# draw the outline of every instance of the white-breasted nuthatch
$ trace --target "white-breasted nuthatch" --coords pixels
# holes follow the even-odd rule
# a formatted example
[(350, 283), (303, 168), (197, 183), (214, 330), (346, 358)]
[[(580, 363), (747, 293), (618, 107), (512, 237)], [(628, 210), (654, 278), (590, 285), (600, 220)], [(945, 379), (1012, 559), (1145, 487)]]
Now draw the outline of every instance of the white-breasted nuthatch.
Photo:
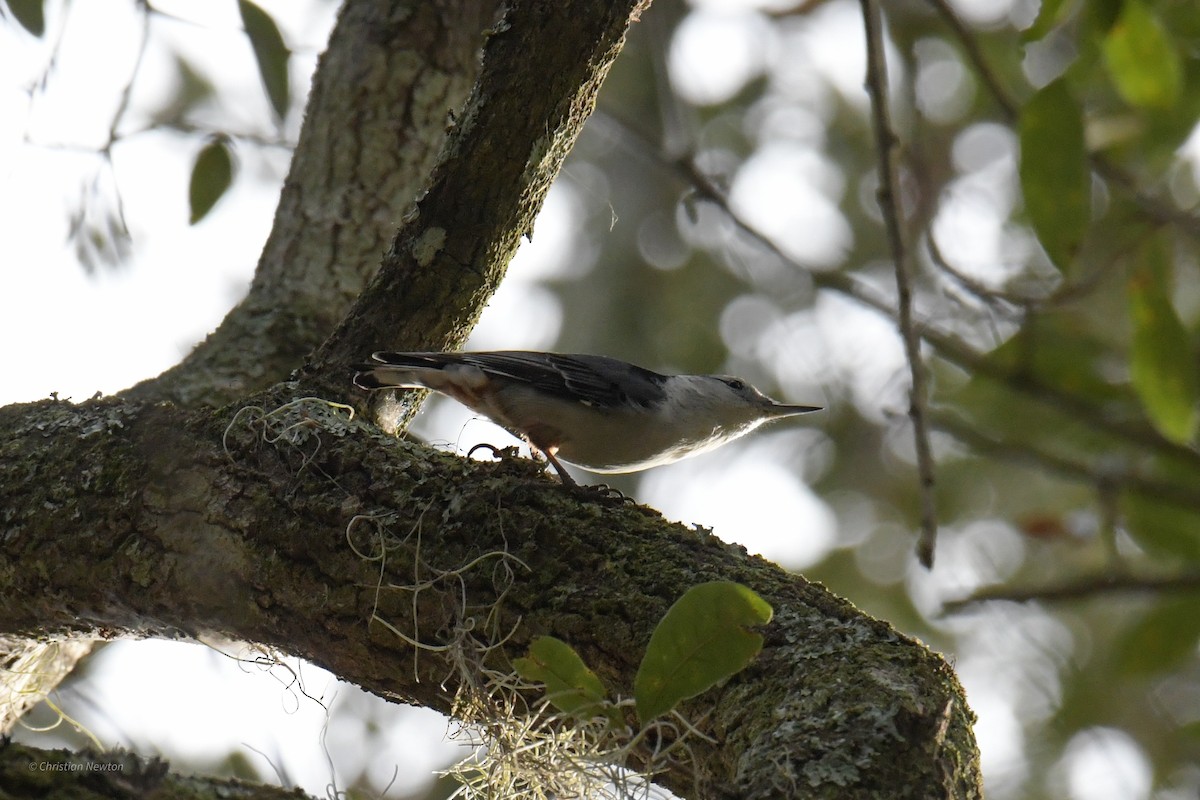
[(666, 464), (713, 449), (746, 434), (769, 420), (821, 410), (815, 406), (780, 404), (737, 377), (704, 375), (664, 375), (618, 360), (602, 356), (518, 351), (488, 352), (375, 352), (372, 363), (356, 365), (355, 385), (368, 390), (388, 388), (424, 388), (444, 393), (471, 409), (486, 416), (544, 454), (566, 484), (574, 483), (558, 459), (601, 473), (632, 472)]

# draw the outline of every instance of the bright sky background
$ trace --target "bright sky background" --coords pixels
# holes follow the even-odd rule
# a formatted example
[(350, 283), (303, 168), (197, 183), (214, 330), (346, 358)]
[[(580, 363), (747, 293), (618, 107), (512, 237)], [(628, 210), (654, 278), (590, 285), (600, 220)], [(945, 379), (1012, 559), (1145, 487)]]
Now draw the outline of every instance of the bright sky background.
[[(241, 149), (235, 187), (202, 224), (188, 227), (186, 197), (189, 166), (202, 141), (169, 132), (126, 135), (113, 149), (114, 173), (97, 153), (132, 66), (140, 27), (131, 2), (74, 2), (65, 27), (61, 3), (51, 2), (46, 42), (0, 26), (0, 367), (0, 403), (114, 392), (171, 366), (212, 328), (243, 293), (269, 228), (289, 155), (283, 148)], [(288, 662), (314, 700), (299, 692), (286, 669), (248, 666), (197, 644), (148, 641), (107, 646), (78, 694), (59, 701), (106, 744), (126, 744), (204, 762), (238, 749), (269, 775), (272, 762), (291, 783), (322, 796), (331, 781), (371, 769), (382, 786), (397, 769), (396, 790), (409, 791), (462, 749), (444, 738), (447, 722), (433, 713), (381, 704), (311, 666)], [(852, 236), (836, 207), (853, 188), (823, 154), (823, 112), (833, 91), (865, 108), (859, 11), (851, 0), (834, 0), (786, 29), (775, 28), (747, 1), (699, 2), (671, 47), (669, 71), (679, 93), (695, 103), (721, 102), (766, 73), (781, 98), (806, 99), (810, 112), (781, 107), (761, 120), (762, 149), (736, 175), (731, 192), (734, 205), (798, 258), (824, 269), (839, 265)], [(825, 500), (808, 489), (828, 463), (832, 446), (818, 425), (775, 425), (734, 449), (651, 471), (639, 483), (638, 497), (675, 519), (713, 526), (719, 535), (795, 569), (817, 562), (833, 547), (853, 545)], [(862, 416), (884, 420), (902, 393), (903, 356), (890, 325), (844, 301), (825, 297), (804, 312), (781, 311), (750, 295), (726, 311), (721, 331), (739, 359), (763, 358), (787, 391), (819, 384), (817, 376), (841, 373)], [(1014, 196), (1015, 144), (1007, 130), (980, 124), (961, 135), (953, 153), (963, 176), (934, 226), (948, 256), (996, 282), (1029, 242), (1003, 226)], [(542, 282), (563, 273), (586, 199), (567, 181), (552, 190), (532, 245), (523, 248), (470, 342), (473, 348), (550, 348), (564, 320), (558, 302)], [(209, 74), (236, 129), (260, 131), (269, 113), (234, 2), (155, 2), (188, 21), (154, 20), (155, 41), (168, 41)], [(1015, 710), (1022, 675), (1053, 655), (1035, 645), (1054, 640), (1047, 634), (1014, 640), (1004, 653), (983, 645), (960, 658), (958, 668), (980, 720), (977, 730), (991, 790), (997, 798), (1024, 767), (1022, 732)], [(1021, 541), (1014, 531), (999, 526), (966, 534), (958, 548), (944, 543), (934, 575), (912, 570), (905, 536), (894, 553), (858, 553), (865, 571), (890, 581), (906, 580), (931, 605), (952, 587), (994, 580), (1019, 560)], [(1072, 800), (1148, 797), (1149, 770), (1142, 750), (1120, 732), (1099, 729), (1078, 737), (1062, 769), (1062, 790)], [(134, 244), (123, 268), (84, 272), (67, 237), (68, 217), (91, 182), (123, 201)], [(263, 0), (293, 49), (293, 91), (302, 96), (332, 20), (332, 7), (315, 0)], [(451, 402), (434, 402), (418, 418), (417, 432), (462, 451), (481, 440), (505, 445), (508, 434)], [(921, 55), (918, 99), (952, 118), (969, 88), (953, 55), (931, 49)], [(166, 49), (155, 43), (139, 70), (133, 106), (142, 108), (171, 91)], [(1020, 13), (1027, 3), (959, 0), (965, 14), (982, 22)], [(366, 749), (367, 715), (389, 743), (383, 753)], [(58, 63), (41, 88), (50, 46), (61, 37)], [(298, 102), (285, 131), (294, 139), (303, 102)], [(981, 566), (972, 542), (997, 556)], [(245, 646), (222, 645), (228, 655), (248, 656)], [(126, 122), (126, 134), (145, 122), (134, 112)], [(839, 511), (866, 505), (842, 497)], [(1011, 668), (1008, 681), (996, 677), (999, 664)], [(1047, 624), (1039, 613), (1028, 625)]]

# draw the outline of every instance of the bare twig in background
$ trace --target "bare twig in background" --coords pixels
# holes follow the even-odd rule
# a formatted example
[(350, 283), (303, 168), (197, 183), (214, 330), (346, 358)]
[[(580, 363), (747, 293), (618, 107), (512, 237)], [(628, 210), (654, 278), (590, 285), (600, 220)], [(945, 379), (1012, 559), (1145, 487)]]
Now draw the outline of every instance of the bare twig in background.
[(1065, 478), (1095, 486), (1102, 495), (1118, 489), (1125, 489), (1150, 498), (1184, 508), (1200, 510), (1200, 493), (1195, 488), (1167, 482), (1150, 477), (1131, 468), (1106, 468), (1061, 455), (1028, 441), (1014, 442), (997, 439), (979, 431), (970, 424), (947, 415), (938, 415), (931, 420), (934, 428), (949, 434), (980, 454), (1019, 463), (1035, 463), (1038, 467), (1056, 473)]
[(1010, 314), (1017, 308), (1024, 308), (1040, 302), (1049, 297), (1049, 293), (1037, 296), (1017, 295), (1005, 289), (992, 289), (954, 266), (946, 259), (931, 230), (924, 238), (926, 251), (933, 265), (940, 271), (944, 273), (969, 294), (991, 306), (997, 307)]
[(936, 542), (937, 522), (934, 492), (934, 466), (926, 422), (926, 399), (925, 370), (920, 355), (920, 338), (915, 329), (912, 306), (912, 283), (910, 257), (905, 241), (896, 152), (898, 141), (890, 120), (887, 71), (882, 28), (883, 21), (877, 0), (861, 0), (867, 43), (867, 90), (871, 96), (879, 163), (878, 201), (883, 216), (893, 258), (897, 288), (898, 323), (911, 373), (911, 387), (909, 416), (912, 422), (921, 494), (921, 531), (917, 546), (918, 559), (927, 568), (932, 567)]
[(1144, 593), (1189, 592), (1200, 591), (1200, 571), (1173, 575), (1100, 574), (1076, 578), (1060, 583), (1042, 586), (1018, 587), (995, 586), (982, 589), (966, 597), (945, 603), (942, 611), (947, 614), (959, 612), (971, 606), (990, 601), (1028, 602), (1032, 601), (1057, 602), (1089, 598), (1102, 594), (1125, 593)]
[(976, 72), (1002, 111), (1007, 121), (1011, 122), (1015, 121), (1019, 113), (1018, 103), (1006, 90), (997, 75), (991, 68), (984, 56), (976, 38), (957, 15), (947, 0), (929, 0), (930, 5), (935, 9), (959, 41)]
[(1091, 162), (1096, 171), (1111, 183), (1120, 187), (1130, 194), (1148, 218), (1158, 223), (1171, 225), (1194, 238), (1200, 238), (1200, 219), (1194, 214), (1178, 208), (1169, 201), (1162, 199), (1139, 187), (1134, 177), (1102, 155), (1093, 153), (1090, 157)]
[(1072, 282), (1062, 281), (1051, 291), (1035, 293), (1014, 291), (1007, 289), (993, 289), (984, 285), (950, 263), (941, 250), (931, 232), (925, 238), (926, 251), (933, 265), (973, 296), (991, 305), (1011, 312), (1013, 308), (1019, 308), (1025, 313), (1065, 305), (1082, 299), (1099, 287), (1107, 269), (1117, 262), (1120, 257), (1126, 255), (1124, 251), (1114, 254), (1105, 265), (1090, 270), (1079, 279)]

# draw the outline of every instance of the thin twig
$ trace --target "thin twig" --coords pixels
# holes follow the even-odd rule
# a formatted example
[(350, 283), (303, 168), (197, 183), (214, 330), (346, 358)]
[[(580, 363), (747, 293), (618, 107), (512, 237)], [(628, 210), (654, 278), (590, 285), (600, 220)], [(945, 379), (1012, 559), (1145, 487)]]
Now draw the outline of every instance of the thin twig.
[(142, 17), (142, 23), (139, 42), (135, 59), (129, 78), (120, 95), (119, 102), (110, 123), (107, 142), (101, 151), (104, 160), (113, 176), (115, 203), (115, 216), (120, 226), (119, 233), (127, 239), (131, 239), (126, 217), (124, 201), (112, 159), (112, 149), (120, 136), (118, 129), (130, 106), (134, 84), (142, 65), (150, 38), (150, 10), (147, 2), (138, 2)]
[(1017, 103), (1004, 87), (998, 76), (991, 68), (984, 56), (978, 42), (955, 12), (947, 0), (928, 0), (959, 41), (966, 53), (967, 57), (1008, 121), (1015, 121), (1019, 112)]
[(1174, 226), (1194, 238), (1200, 238), (1200, 219), (1194, 214), (1178, 208), (1172, 204), (1138, 187), (1135, 178), (1129, 173), (1100, 154), (1094, 152), (1090, 157), (1091, 162), (1096, 171), (1111, 183), (1119, 186), (1129, 194), (1147, 217), (1155, 222)]
[(1080, 577), (1060, 583), (1041, 586), (1021, 587), (996, 586), (984, 588), (966, 597), (945, 603), (943, 607), (943, 614), (956, 613), (970, 606), (990, 601), (1028, 602), (1032, 601), (1055, 602), (1089, 598), (1104, 594), (1121, 593), (1154, 593), (1200, 591), (1200, 571), (1175, 575), (1143, 576), (1128, 574), (1104, 574)]
[(871, 96), (879, 164), (880, 181), (878, 200), (884, 219), (894, 264), (897, 292), (898, 323), (911, 373), (911, 386), (909, 416), (912, 422), (921, 494), (921, 530), (917, 546), (918, 559), (927, 568), (932, 568), (937, 534), (937, 520), (934, 493), (934, 465), (926, 422), (926, 399), (925, 370), (920, 354), (920, 336), (916, 333), (912, 304), (912, 281), (910, 259), (904, 236), (897, 158), (898, 139), (890, 122), (888, 80), (883, 37), (883, 18), (877, 0), (861, 0), (867, 43), (867, 90)]
[(965, 273), (950, 263), (945, 257), (931, 230), (924, 239), (926, 251), (933, 265), (940, 271), (946, 274), (956, 283), (973, 296), (994, 306), (1001, 306), (1009, 313), (1016, 307), (1024, 308), (1042, 301), (1049, 296), (1019, 296), (1005, 290), (991, 288)]
[(119, 101), (110, 123), (108, 134), (108, 141), (103, 150), (107, 155), (111, 150), (112, 146), (120, 137), (118, 129), (129, 108), (135, 81), (137, 77), (146, 52), (149, 41), (151, 10), (147, 2), (137, 2), (142, 17), (142, 22), (140, 38), (134, 63), (128, 80), (119, 96)]
[(933, 427), (954, 437), (981, 454), (1016, 462), (1036, 462), (1039, 467), (1049, 470), (1069, 479), (1096, 486), (1102, 493), (1122, 489), (1132, 491), (1145, 497), (1189, 509), (1200, 510), (1200, 490), (1155, 479), (1129, 469), (1105, 469), (1052, 452), (1031, 442), (1013, 442), (997, 439), (980, 432), (969, 424), (947, 415), (937, 415), (932, 420)]

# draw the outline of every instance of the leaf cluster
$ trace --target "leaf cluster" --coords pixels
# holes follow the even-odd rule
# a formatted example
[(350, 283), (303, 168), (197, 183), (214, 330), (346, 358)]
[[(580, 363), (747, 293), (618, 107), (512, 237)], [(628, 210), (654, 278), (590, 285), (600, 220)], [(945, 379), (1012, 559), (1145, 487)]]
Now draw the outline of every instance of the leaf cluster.
[[(745, 585), (724, 581), (715, 581), (692, 586), (668, 610), (654, 630), (634, 682), (633, 690), (638, 719), (643, 727), (656, 718), (672, 711), (681, 701), (696, 696), (745, 668), (763, 647), (763, 637), (752, 629), (768, 624), (773, 613), (770, 605)], [(603, 684), (570, 645), (554, 637), (541, 636), (530, 645), (528, 656), (515, 660), (514, 668), (523, 679), (545, 685), (548, 701), (565, 714), (587, 719), (602, 713), (619, 726), (621, 719)]]

